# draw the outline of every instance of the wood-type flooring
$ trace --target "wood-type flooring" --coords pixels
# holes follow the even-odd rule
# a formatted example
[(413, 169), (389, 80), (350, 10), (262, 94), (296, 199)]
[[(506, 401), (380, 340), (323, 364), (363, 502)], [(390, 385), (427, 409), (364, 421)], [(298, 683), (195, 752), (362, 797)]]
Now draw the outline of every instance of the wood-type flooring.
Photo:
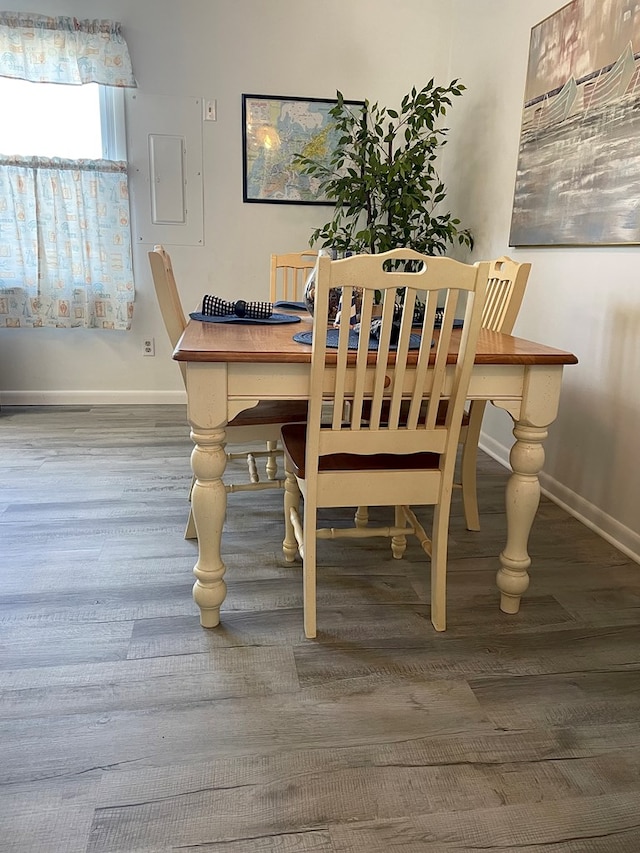
[[(447, 633), (436, 635), (429, 621), (429, 564), (414, 539), (402, 561), (394, 561), (386, 540), (340, 540), (319, 543), (318, 639), (305, 641), (302, 628), (300, 567), (282, 560), (282, 492), (230, 494), (223, 545), (228, 587), (220, 628), (203, 630), (191, 594), (196, 547), (182, 538), (188, 507), (190, 439), (183, 406), (77, 407), (3, 407), (0, 413), (0, 845), (2, 853), (472, 853), (640, 853), (640, 567), (543, 497), (530, 539), (531, 583), (518, 616), (501, 614), (494, 579), (505, 537), (504, 494), (507, 471), (481, 453), (479, 480), (482, 531), (474, 534), (464, 529), (459, 492), (454, 497), (451, 526)], [(236, 480), (245, 476), (241, 461), (228, 466)], [(331, 523), (349, 518), (336, 510)]]

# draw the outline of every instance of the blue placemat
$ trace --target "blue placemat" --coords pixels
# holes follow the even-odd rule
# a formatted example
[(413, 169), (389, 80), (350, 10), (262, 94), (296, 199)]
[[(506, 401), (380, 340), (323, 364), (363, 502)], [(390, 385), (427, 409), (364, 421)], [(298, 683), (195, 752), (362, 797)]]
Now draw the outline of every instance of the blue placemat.
[(284, 309), (301, 310), (308, 311), (307, 304), (304, 302), (288, 301), (284, 300), (285, 301), (278, 301), (274, 303), (274, 307)]
[(269, 318), (263, 319), (240, 317), (233, 315), (217, 316), (207, 315), (197, 312), (192, 312), (189, 316), (193, 319), (205, 322), (214, 323), (231, 323), (249, 325), (268, 325), (275, 324), (296, 323), (300, 322), (301, 318), (297, 316), (273, 313)]
[[(339, 329), (329, 329), (327, 332), (327, 346), (333, 348), (338, 348)], [(297, 342), (308, 344), (312, 344), (312, 331), (307, 331), (294, 334), (293, 339)], [(348, 349), (357, 349), (359, 342), (359, 334), (354, 331), (350, 331), (349, 336)], [(409, 349), (419, 349), (420, 345), (421, 337), (415, 333), (410, 335)], [(378, 339), (370, 336), (368, 349), (373, 350), (378, 350)], [(391, 345), (390, 349), (395, 349), (395, 345)]]

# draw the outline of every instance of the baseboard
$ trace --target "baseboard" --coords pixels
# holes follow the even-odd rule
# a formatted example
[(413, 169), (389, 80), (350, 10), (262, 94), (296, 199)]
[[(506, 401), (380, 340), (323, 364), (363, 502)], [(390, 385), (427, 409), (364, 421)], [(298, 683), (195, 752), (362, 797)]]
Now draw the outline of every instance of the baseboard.
[[(636, 533), (544, 472), (539, 475), (541, 492), (547, 497), (634, 561), (640, 563), (640, 536)], [(509, 449), (482, 432), (479, 444), (480, 448), (505, 467), (509, 468)]]
[(169, 391), (125, 391), (121, 390), (113, 391), (59, 391), (0, 391), (0, 405), (11, 406), (29, 406), (104, 405), (143, 405), (186, 404), (186, 398), (185, 390)]

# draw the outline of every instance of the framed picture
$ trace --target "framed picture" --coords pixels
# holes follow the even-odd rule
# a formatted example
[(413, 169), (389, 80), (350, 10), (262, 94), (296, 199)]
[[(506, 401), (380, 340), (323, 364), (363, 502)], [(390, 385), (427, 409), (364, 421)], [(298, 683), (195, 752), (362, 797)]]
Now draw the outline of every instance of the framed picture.
[[(243, 145), (243, 202), (333, 205), (335, 203), (322, 195), (318, 179), (301, 173), (293, 163), (295, 154), (303, 154), (328, 163), (337, 140), (333, 120), (329, 112), (338, 101), (309, 98), (242, 94)], [(345, 101), (349, 105), (363, 110), (365, 102)]]
[(640, 91), (638, 65), (640, 45), (640, 5), (621, 0), (595, 3), (590, 0), (574, 0), (532, 28), (530, 43), (510, 238), (510, 246), (558, 246), (640, 244)]

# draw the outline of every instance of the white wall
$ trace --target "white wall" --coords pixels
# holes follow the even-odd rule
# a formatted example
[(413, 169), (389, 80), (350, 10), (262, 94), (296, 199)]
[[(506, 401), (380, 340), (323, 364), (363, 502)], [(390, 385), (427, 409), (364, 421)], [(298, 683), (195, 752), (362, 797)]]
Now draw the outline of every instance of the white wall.
[[(333, 98), (339, 88), (347, 98), (397, 103), (411, 86), (446, 73), (449, 59), (450, 15), (439, 0), (402, 0), (392, 5), (383, 0), (180, 0), (11, 0), (13, 10), (121, 20), (140, 91), (145, 94), (216, 98), (219, 120), (203, 124), (205, 247), (168, 246), (186, 307), (194, 308), (205, 292), (264, 299), (268, 286), (269, 254), (306, 247), (312, 230), (330, 217), (331, 207), (242, 203), (241, 93), (249, 93)], [(182, 400), (184, 395), (177, 367), (170, 362), (170, 350), (153, 293), (147, 257), (151, 245), (134, 245), (136, 301), (132, 331), (0, 329), (0, 389), (4, 403), (138, 402)], [(142, 357), (142, 339), (155, 336), (156, 358)], [(437, 38), (425, 38), (426, 30), (437, 34)], [(406, 30), (399, 34), (401, 22), (408, 22)]]
[[(311, 230), (329, 217), (329, 207), (243, 204), (241, 181), (241, 93), (332, 97), (338, 87), (347, 97), (395, 104), (412, 85), (420, 86), (433, 75), (439, 84), (459, 76), (469, 89), (454, 105), (447, 120), (451, 131), (444, 164), (451, 208), (476, 235), (475, 259), (505, 254), (534, 263), (528, 290), (516, 329), (519, 335), (576, 352), (581, 364), (566, 369), (560, 413), (547, 441), (544, 483), (549, 492), (628, 551), (640, 556), (640, 468), (633, 441), (640, 418), (640, 395), (635, 377), (640, 374), (640, 297), (637, 292), (636, 247), (593, 249), (508, 249), (508, 238), (530, 28), (562, 5), (560, 0), (452, 0), (447, 4), (434, 0), (262, 0), (135, 0), (12, 0), (14, 10), (117, 19), (123, 23), (141, 93), (217, 98), (218, 122), (203, 125), (204, 165), (205, 247), (170, 247), (185, 306), (195, 305), (204, 292), (257, 297), (265, 294), (269, 253), (305, 246)], [(76, 330), (0, 330), (0, 398), (4, 403), (147, 402), (184, 399), (177, 369), (171, 362), (148, 271), (147, 246), (134, 246), (137, 297), (133, 327), (130, 333)], [(503, 411), (488, 411), (483, 446), (505, 462), (512, 441), (509, 419)], [(142, 340), (150, 335), (156, 338), (156, 358), (142, 358)]]
[[(565, 368), (560, 412), (546, 443), (545, 473), (541, 479), (548, 493), (640, 560), (640, 463), (635, 442), (640, 426), (640, 286), (639, 247), (509, 249), (508, 242), (530, 29), (562, 5), (558, 0), (528, 0), (527, 4), (500, 0), (454, 0), (451, 68), (468, 86), (462, 108), (451, 113), (451, 136), (446, 161), (451, 203), (463, 210), (476, 236), (475, 258), (491, 258), (506, 253), (517, 259), (533, 262), (526, 297), (513, 333), (576, 353), (580, 364)], [(483, 446), (505, 462), (512, 442), (510, 418), (502, 411), (489, 408), (484, 424)]]

